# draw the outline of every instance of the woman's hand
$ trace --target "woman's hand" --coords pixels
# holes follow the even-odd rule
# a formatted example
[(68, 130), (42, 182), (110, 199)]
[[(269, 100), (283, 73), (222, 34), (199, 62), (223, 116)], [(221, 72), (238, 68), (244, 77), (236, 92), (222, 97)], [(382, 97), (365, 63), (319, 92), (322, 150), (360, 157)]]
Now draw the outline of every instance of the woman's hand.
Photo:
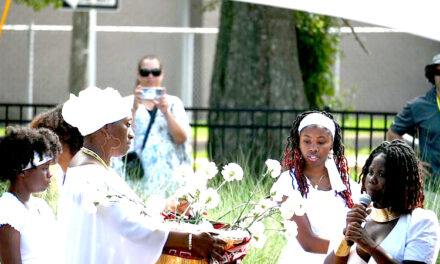
[(360, 204), (354, 204), (353, 206), (347, 214), (346, 221), (347, 226), (351, 223), (362, 223), (366, 221), (366, 217), (368, 216), (368, 213), (365, 206)]
[(157, 108), (166, 116), (168, 115), (168, 105), (169, 107), (168, 101), (166, 96), (167, 92), (167, 89), (164, 87), (163, 86), (164, 91), (163, 96), (158, 100), (152, 100), (152, 101)]
[(352, 222), (347, 225), (347, 226), (345, 234), (345, 239), (348, 241), (352, 241), (362, 248), (363, 250), (367, 252), (371, 255), (371, 251), (375, 249), (377, 246), (377, 244), (359, 222)]
[(205, 232), (200, 232), (202, 233), (193, 234), (192, 241), (192, 249), (207, 260), (213, 257), (222, 263), (224, 262), (223, 255), (225, 251), (224, 247), (227, 243), (216, 237), (216, 235)]
[(142, 90), (143, 90), (141, 85), (137, 85), (134, 90), (135, 104), (136, 106), (140, 104), (142, 104), (142, 97), (141, 99)]

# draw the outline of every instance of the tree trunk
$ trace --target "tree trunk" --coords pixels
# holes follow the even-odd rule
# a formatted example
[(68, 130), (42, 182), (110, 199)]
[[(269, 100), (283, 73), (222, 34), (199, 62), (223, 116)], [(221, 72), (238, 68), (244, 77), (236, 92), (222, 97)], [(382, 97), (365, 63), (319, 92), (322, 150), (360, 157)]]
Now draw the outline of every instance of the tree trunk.
[(70, 63), (69, 86), (69, 92), (78, 95), (79, 91), (86, 88), (88, 81), (88, 74), (87, 70), (88, 54), (89, 28), (89, 12), (84, 12), (77, 11), (73, 12), (72, 21), (73, 27), (71, 41), (71, 54)]
[[(288, 108), (305, 109), (308, 105), (305, 95), (298, 58), (294, 11), (276, 8), (223, 0), (221, 10), (220, 31), (218, 37), (214, 69), (211, 84), (210, 104), (211, 108)], [(287, 130), (280, 138), (280, 130), (275, 132), (268, 129), (255, 129), (251, 128), (244, 131), (231, 128), (211, 128), (209, 137), (208, 148), (211, 157), (217, 162), (223, 162), (240, 154), (251, 152), (259, 153), (263, 151), (267, 158), (271, 157), (277, 159), (281, 156), (284, 144), (281, 140), (287, 137)], [(208, 122), (212, 125), (227, 125), (232, 123), (252, 126), (252, 123), (267, 125), (280, 124), (279, 117), (265, 113), (246, 113), (238, 115), (222, 112), (221, 114), (211, 113), (208, 118)], [(283, 125), (289, 124), (294, 120), (282, 120)]]

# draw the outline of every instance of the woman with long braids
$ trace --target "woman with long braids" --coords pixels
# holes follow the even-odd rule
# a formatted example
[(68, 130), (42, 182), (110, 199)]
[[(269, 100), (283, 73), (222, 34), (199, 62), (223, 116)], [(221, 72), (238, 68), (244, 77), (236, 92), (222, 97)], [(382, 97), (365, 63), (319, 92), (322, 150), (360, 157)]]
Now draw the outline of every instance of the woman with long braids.
[(44, 200), (33, 196), (33, 194), (45, 191), (50, 184), (52, 175), (49, 170), (49, 164), (56, 160), (61, 150), (61, 146), (56, 135), (47, 129), (33, 129), (22, 127), (8, 127), (6, 135), (0, 142), (0, 180), (9, 182), (9, 190), (0, 196), (0, 262), (4, 264), (39, 263), (61, 263), (57, 256), (59, 252), (57, 240), (55, 219), (52, 211)]
[(437, 217), (433, 211), (423, 209), (424, 194), (422, 184), (422, 178), (418, 164), (418, 160), (413, 150), (401, 140), (394, 140), (390, 142), (384, 142), (372, 151), (363, 168), (361, 175), (362, 189), (371, 196), (373, 206), (369, 215), (364, 205), (355, 205), (347, 214), (347, 226), (345, 230), (345, 240), (356, 243), (350, 248), (344, 251), (337, 250), (328, 256), (325, 263), (351, 263), (355, 264), (374, 263), (423, 263), (427, 264), (436, 263), (440, 245), (440, 231)]
[(293, 124), (288, 141), (283, 161), (283, 165), (286, 170), (275, 184), (273, 190), (284, 195), (284, 199), (288, 196), (301, 195), (304, 199), (305, 215), (292, 215), (291, 220), (296, 222), (298, 229), (297, 237), (288, 241), (280, 256), (279, 263), (323, 263), (329, 247), (329, 240), (340, 233), (345, 224), (346, 213), (353, 204), (352, 195), (360, 195), (360, 186), (349, 178), (347, 162), (344, 153), (340, 127), (329, 113), (317, 111), (309, 111), (299, 115)]

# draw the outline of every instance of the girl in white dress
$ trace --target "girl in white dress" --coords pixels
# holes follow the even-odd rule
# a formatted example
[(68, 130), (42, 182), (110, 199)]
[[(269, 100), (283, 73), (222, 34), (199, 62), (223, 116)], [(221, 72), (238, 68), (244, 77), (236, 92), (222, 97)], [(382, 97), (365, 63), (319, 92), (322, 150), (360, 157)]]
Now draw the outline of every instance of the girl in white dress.
[(288, 196), (301, 195), (304, 199), (305, 214), (301, 216), (295, 215), (290, 220), (295, 221), (298, 227), (298, 234), (296, 238), (290, 239), (284, 248), (279, 259), (279, 263), (322, 263), (328, 251), (330, 239), (337, 235), (341, 236), (341, 231), (345, 224), (346, 211), (353, 205), (352, 194), (360, 194), (360, 189), (357, 183), (349, 179), (347, 163), (344, 153), (344, 147), (342, 143), (340, 126), (333, 120), (333, 116), (325, 112), (310, 111), (299, 115), (293, 124), (283, 162), (284, 167), (288, 169), (283, 173), (275, 184), (274, 190)]
[[(347, 227), (345, 233), (345, 240), (355, 242), (354, 246), (345, 250), (337, 250), (337, 255), (333, 252), (328, 256), (325, 263), (350, 263), (354, 264), (377, 263), (423, 263), (428, 264), (435, 263), (438, 255), (440, 244), (440, 233), (438, 219), (433, 211), (422, 209), (424, 197), (421, 174), (419, 170), (417, 158), (413, 150), (401, 140), (396, 140), (389, 142), (384, 142), (371, 153), (364, 166), (361, 174), (362, 188), (370, 195), (373, 202), (373, 206), (369, 215), (364, 205), (356, 205), (347, 213)], [(360, 224), (366, 222), (365, 226)]]
[(49, 165), (58, 155), (61, 150), (61, 146), (56, 135), (47, 129), (37, 129), (8, 127), (6, 136), (0, 141), (0, 180), (10, 182), (9, 190), (0, 196), (0, 258), (2, 263), (60, 263), (57, 254), (56, 228), (55, 221), (52, 211), (44, 200), (31, 195), (46, 190), (50, 183), (52, 175), (49, 170)]

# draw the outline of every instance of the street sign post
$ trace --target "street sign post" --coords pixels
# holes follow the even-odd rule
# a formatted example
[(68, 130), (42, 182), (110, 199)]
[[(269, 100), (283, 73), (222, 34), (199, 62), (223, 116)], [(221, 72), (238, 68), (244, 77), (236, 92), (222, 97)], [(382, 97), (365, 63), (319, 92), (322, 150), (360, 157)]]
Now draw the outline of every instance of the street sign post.
[(63, 8), (84, 9), (117, 9), (118, 7), (118, 0), (63, 0)]

